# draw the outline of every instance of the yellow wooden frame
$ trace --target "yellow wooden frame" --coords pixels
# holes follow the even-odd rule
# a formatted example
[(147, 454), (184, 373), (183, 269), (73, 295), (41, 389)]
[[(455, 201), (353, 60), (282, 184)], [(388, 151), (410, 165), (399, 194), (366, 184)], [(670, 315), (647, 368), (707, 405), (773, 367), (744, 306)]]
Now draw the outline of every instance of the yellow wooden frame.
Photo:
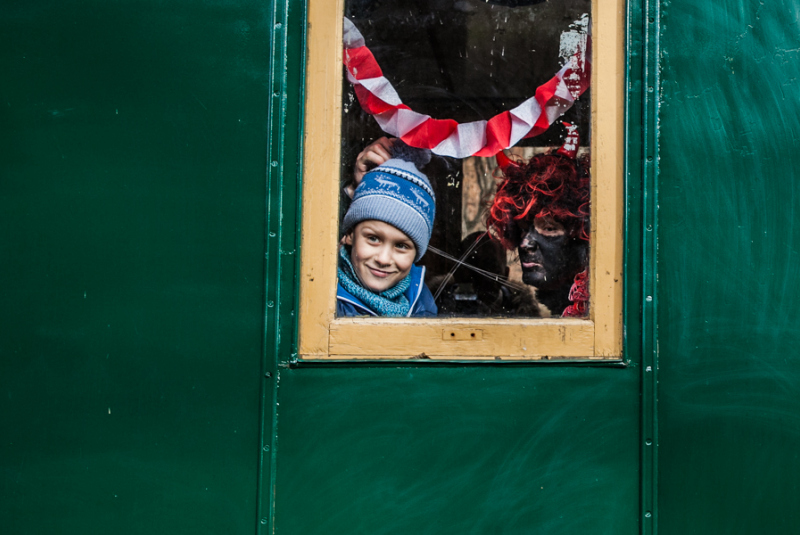
[(459, 318), (335, 318), (335, 306), (338, 233), (342, 66), (342, 17), (344, 0), (308, 0), (308, 46), (306, 86), (302, 248), (300, 282), (298, 359), (303, 360), (419, 359), (442, 360), (514, 360), (519, 361), (585, 359), (616, 360), (622, 358), (623, 240), (624, 193), (623, 186), (624, 0), (592, 0), (593, 67), (592, 82), (592, 218), (590, 276), (591, 299), (589, 319)]

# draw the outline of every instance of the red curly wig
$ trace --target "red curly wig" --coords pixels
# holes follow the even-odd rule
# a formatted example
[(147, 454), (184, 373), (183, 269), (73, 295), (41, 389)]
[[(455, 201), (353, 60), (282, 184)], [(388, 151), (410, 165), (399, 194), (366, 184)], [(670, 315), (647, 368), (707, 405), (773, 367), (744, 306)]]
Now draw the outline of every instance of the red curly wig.
[(487, 218), (487, 226), (491, 235), (509, 249), (518, 248), (521, 238), (518, 225), (520, 221), (532, 222), (534, 218), (550, 216), (565, 226), (572, 236), (589, 241), (590, 203), (590, 180), (585, 165), (554, 151), (550, 153), (533, 156), (527, 163), (514, 163), (504, 155), (498, 157), (503, 173), (503, 180), (499, 184)]

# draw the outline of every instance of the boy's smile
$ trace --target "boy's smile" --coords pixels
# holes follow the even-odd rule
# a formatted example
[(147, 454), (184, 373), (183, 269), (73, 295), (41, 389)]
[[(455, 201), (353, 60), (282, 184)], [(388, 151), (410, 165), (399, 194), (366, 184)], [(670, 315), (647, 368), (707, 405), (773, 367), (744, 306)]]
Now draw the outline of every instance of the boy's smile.
[(345, 234), (345, 244), (351, 246), (350, 258), (358, 278), (364, 287), (375, 293), (379, 293), (393, 287), (408, 275), (416, 255), (416, 248), (413, 241), (404, 233), (392, 225), (378, 220), (366, 220), (357, 224), (352, 231)]

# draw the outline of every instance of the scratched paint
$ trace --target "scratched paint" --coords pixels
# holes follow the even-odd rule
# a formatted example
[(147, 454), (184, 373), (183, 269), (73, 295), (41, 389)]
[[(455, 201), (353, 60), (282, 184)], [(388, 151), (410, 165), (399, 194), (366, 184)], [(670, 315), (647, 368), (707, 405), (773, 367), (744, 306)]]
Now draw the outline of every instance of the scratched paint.
[[(278, 286), (284, 297), (271, 310), (287, 311), (292, 282), (263, 281), (264, 203), (267, 135), (269, 22), (274, 3), (239, 0), (169, 4), (132, 0), (83, 6), (40, 0), (7, 3), (0, 24), (0, 64), (9, 81), (0, 86), (0, 204), (5, 221), (0, 272), (4, 281), (0, 381), (0, 521), (5, 533), (85, 532), (250, 533), (274, 511), (277, 533), (637, 533), (639, 388), (637, 363), (627, 369), (541, 367), (447, 368), (382, 367), (283, 369), (275, 420), (283, 425), (273, 444), (260, 443), (258, 409), (266, 298)], [(799, 322), (798, 144), (799, 4), (788, 0), (670, 1), (663, 3), (659, 218), (659, 529), (662, 534), (723, 533), (793, 533), (800, 521), (797, 503), (800, 471)], [(258, 454), (262, 450), (279, 461), (274, 488), (265, 468), (261, 501), (277, 508), (257, 517)], [(269, 204), (270, 214), (297, 200), (289, 186)], [(300, 161), (291, 137), (274, 136), (289, 161)], [(301, 92), (297, 64), (293, 64), (287, 91)], [(293, 258), (290, 243), (269, 258)], [(286, 366), (291, 351), (267, 355)], [(288, 117), (290, 135), (296, 133), (297, 111)], [(288, 49), (301, 50), (297, 31)]]
[(798, 508), (800, 464), (796, 446), (800, 441), (800, 306), (800, 230), (798, 216), (800, 165), (800, 4), (788, 1), (731, 0), (720, 2), (669, 2), (664, 9), (659, 192), (659, 319), (660, 534), (793, 532), (800, 521)]
[(638, 481), (637, 436), (638, 402), (632, 393), (637, 388), (638, 374), (630, 370), (586, 368), (425, 368), (384, 368), (292, 369), (282, 373), (279, 416), (280, 425), (276, 503), (276, 534), (316, 534), (337, 533), (383, 535), (400, 533), (469, 534), (503, 533), (516, 534), (542, 533), (572, 535), (577, 533), (630, 534), (637, 533)]
[(264, 168), (268, 96), (262, 83), (267, 74), (269, 2), (238, 0), (165, 3), (147, 0), (69, 2), (12, 0), (3, 2), (0, 35), (0, 209), (4, 228), (0, 246), (0, 451), (0, 530), (4, 535), (46, 533), (253, 533), (258, 469), (259, 387), (263, 329)]

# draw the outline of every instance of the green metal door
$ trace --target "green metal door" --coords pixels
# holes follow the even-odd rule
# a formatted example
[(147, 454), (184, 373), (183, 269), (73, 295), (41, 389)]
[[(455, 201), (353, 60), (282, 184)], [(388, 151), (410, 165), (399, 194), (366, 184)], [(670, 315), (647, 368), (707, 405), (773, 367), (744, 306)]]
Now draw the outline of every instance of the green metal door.
[(270, 3), (239, 0), (229, 2), (87, 1), (3, 1), (0, 23), (0, 130), (1, 276), (3, 280), (0, 346), (0, 532), (6, 534), (73, 533), (252, 533), (256, 522), (264, 285), (265, 149), (269, 139), (267, 86), (272, 25)]
[(0, 167), (2, 310), (0, 333), (0, 533), (54, 533), (505, 533), (793, 533), (800, 493), (798, 321), (797, 142), (798, 3), (793, 1), (662, 2), (628, 2), (626, 125), (626, 332), (624, 365), (294, 365), (302, 146), (305, 3), (202, 0), (202, 2), (8, 0), (0, 24)]
[[(297, 231), (285, 222), (299, 217), (297, 202), (301, 189), (294, 181), (300, 151), (298, 139), (274, 139), (271, 149), (283, 188), (271, 191), (269, 237), (272, 293), (267, 302), (267, 390), (275, 411), (264, 413), (265, 442), (262, 489), (261, 516), (267, 531), (287, 534), (494, 533), (513, 534), (636, 533), (652, 521), (652, 491), (642, 485), (653, 480), (650, 471), (642, 475), (642, 453), (654, 449), (652, 434), (644, 438), (642, 422), (652, 425), (652, 405), (642, 405), (642, 336), (640, 307), (645, 303), (641, 281), (645, 264), (653, 275), (654, 256), (643, 253), (643, 238), (650, 248), (653, 237), (642, 235), (644, 135), (642, 108), (646, 94), (641, 91), (644, 66), (640, 7), (631, 6), (630, 105), (636, 109), (630, 120), (627, 199), (629, 204), (627, 287), (628, 334), (622, 365), (514, 365), (402, 363), (298, 364), (294, 346), (296, 296), (287, 285), (294, 264), (300, 242)], [(291, 74), (301, 62), (300, 52), (289, 49), (286, 71)], [(287, 121), (301, 112), (288, 108)], [(287, 81), (289, 95), (295, 88)], [(292, 171), (280, 173), (281, 165)]]
[(800, 275), (798, 112), (799, 3), (795, 1), (764, 2), (743, 0), (724, 2), (665, 2), (660, 11), (661, 53), (658, 292), (659, 394), (659, 527), (662, 534), (717, 533), (795, 533), (800, 520), (797, 504), (800, 494), (800, 395), (800, 363), (798, 349), (800, 318), (795, 304), (800, 298)]

